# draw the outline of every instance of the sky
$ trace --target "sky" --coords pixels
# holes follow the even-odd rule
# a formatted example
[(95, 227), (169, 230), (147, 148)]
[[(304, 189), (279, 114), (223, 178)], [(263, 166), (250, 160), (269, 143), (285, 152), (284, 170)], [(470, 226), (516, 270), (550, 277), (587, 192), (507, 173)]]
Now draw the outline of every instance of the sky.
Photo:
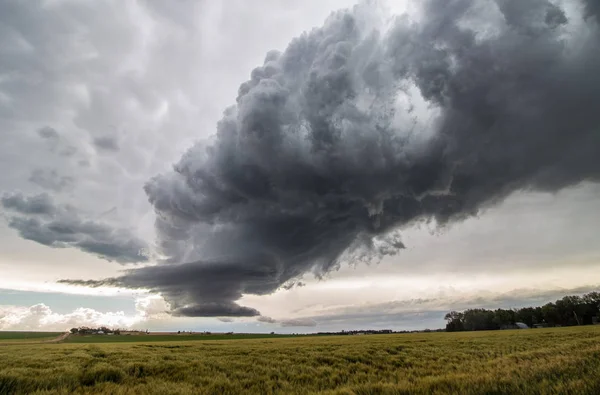
[(600, 288), (600, 118), (595, 103), (600, 102), (599, 10), (591, 0), (360, 2), (344, 0), (181, 1), (167, 4), (161, 1), (8, 0), (0, 2), (0, 219), (0, 330), (63, 330), (82, 325), (172, 331), (176, 330), (296, 333), (358, 329), (419, 329), (443, 327), (445, 312), (475, 307), (510, 308), (544, 304), (568, 294), (580, 294)]

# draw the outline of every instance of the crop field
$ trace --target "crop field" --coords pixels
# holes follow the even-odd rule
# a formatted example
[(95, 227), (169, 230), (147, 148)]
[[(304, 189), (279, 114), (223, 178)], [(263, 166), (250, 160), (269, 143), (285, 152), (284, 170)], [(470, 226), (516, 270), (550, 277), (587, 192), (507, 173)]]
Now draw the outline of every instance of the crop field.
[(0, 331), (0, 342), (12, 342), (10, 341), (18, 342), (30, 340), (38, 341), (56, 338), (62, 334), (61, 332), (28, 332), (16, 331), (12, 332), (8, 331)]
[(107, 343), (158, 342), (201, 341), (218, 340), (262, 339), (269, 338), (288, 338), (294, 335), (258, 334), (155, 334), (145, 335), (141, 335), (119, 335), (113, 336), (99, 335), (71, 336), (65, 341), (68, 343)]
[(600, 394), (600, 326), (585, 327), (477, 332), (275, 338), (201, 341), (145, 342), (109, 343), (78, 343), (7, 345), (0, 347), (0, 394), (37, 393), (42, 394), (93, 393), (122, 394), (232, 394), (245, 393), (268, 394), (306, 394), (310, 393), (349, 394)]

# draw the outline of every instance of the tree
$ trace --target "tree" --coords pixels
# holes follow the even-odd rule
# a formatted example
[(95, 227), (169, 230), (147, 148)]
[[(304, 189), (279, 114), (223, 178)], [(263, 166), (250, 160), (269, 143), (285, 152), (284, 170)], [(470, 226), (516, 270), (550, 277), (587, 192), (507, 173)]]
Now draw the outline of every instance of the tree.
[(83, 326), (81, 327), (79, 327), (78, 331), (80, 335), (91, 334), (92, 332), (92, 330), (90, 328)]
[(516, 320), (516, 315), (515, 311), (511, 310), (498, 309), (494, 311), (494, 316), (493, 321), (494, 325), (500, 328), (509, 326), (515, 324)]
[(70, 331), (71, 334), (77, 334), (79, 331), (79, 329), (77, 328), (71, 328)]
[(560, 315), (554, 303), (547, 303), (546, 305), (542, 306), (542, 312), (543, 318), (548, 324), (552, 326), (556, 325), (560, 325), (561, 323)]
[(495, 315), (493, 311), (482, 309), (468, 309), (463, 314), (463, 323), (465, 330), (470, 330), (474, 331), (479, 330), (486, 330), (499, 329), (499, 327), (494, 321), (494, 317)]
[(543, 319), (542, 312), (540, 307), (524, 307), (526, 308), (517, 309), (515, 312), (515, 322), (522, 322), (531, 327), (544, 321)]
[(464, 326), (462, 321), (463, 317), (463, 314), (455, 311), (451, 311), (451, 312), (446, 314), (444, 318), (444, 319), (448, 321), (446, 327), (446, 331), (451, 332), (459, 331), (463, 331), (464, 330)]

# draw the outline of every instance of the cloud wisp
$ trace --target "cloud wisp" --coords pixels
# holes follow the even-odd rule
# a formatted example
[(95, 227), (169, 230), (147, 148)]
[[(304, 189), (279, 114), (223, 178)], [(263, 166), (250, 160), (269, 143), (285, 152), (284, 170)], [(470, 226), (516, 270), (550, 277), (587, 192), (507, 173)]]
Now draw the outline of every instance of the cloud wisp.
[(135, 269), (113, 279), (77, 283), (151, 289), (162, 294), (179, 316), (257, 316), (259, 311), (234, 303), (244, 294), (266, 295), (309, 272), (319, 275), (337, 269), (343, 260), (370, 260), (395, 253), (404, 246), (396, 231), (417, 221), (432, 220), (441, 225), (465, 219), (521, 190), (555, 191), (587, 181), (600, 182), (600, 72), (600, 34), (595, 3), (572, 0), (568, 12), (549, 0), (490, 0), (483, 2), (471, 0), (426, 0), (417, 19), (404, 16), (388, 19), (367, 3), (331, 15), (323, 26), (295, 38), (283, 52), (268, 52), (263, 65), (251, 71), (251, 79), (240, 86), (236, 104), (226, 110), (212, 142), (193, 145), (170, 172), (153, 177), (144, 188), (157, 214), (156, 227), (160, 254), (168, 258), (156, 266)]

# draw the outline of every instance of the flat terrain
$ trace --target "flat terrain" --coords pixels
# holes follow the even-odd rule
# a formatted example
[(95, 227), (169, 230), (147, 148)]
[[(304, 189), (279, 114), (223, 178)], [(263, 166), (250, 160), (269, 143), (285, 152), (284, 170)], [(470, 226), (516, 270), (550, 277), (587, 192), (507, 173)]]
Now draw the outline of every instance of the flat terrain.
[(14, 342), (37, 341), (41, 341), (54, 339), (58, 337), (64, 333), (60, 332), (32, 332), (10, 331), (0, 331), (0, 343), (9, 342)]
[(194, 341), (223, 340), (257, 339), (272, 338), (288, 338), (293, 336), (291, 335), (252, 334), (233, 334), (229, 335), (225, 334), (153, 334), (145, 335), (115, 335), (111, 336), (103, 335), (88, 335), (82, 336), (78, 335), (70, 336), (66, 339), (66, 343), (109, 343), (164, 342)]
[(42, 394), (93, 393), (126, 394), (216, 394), (257, 393), (304, 394), (311, 393), (346, 394), (600, 394), (600, 325), (587, 327), (480, 332), (308, 337), (165, 342), (111, 343), (66, 343), (0, 347), (0, 394), (38, 393)]

